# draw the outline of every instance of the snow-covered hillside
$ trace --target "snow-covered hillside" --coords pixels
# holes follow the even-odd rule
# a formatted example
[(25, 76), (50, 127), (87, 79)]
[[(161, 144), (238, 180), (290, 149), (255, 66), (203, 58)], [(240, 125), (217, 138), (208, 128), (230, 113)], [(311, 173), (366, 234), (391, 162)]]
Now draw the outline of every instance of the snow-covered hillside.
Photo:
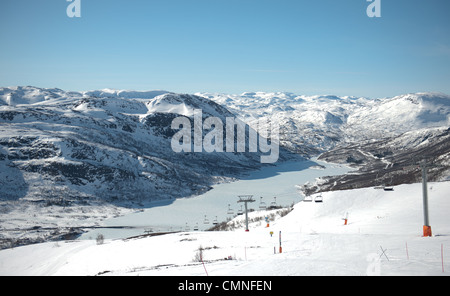
[[(193, 110), (201, 108), (204, 118), (212, 116), (222, 119), (237, 116), (254, 129), (259, 119), (280, 125), (280, 161), (322, 155), (322, 159), (353, 165), (373, 175), (366, 175), (362, 179), (372, 181), (378, 178), (376, 170), (387, 167), (393, 170), (385, 173), (385, 180), (394, 180), (396, 184), (419, 181), (420, 174), (418, 170), (405, 177), (395, 179), (408, 156), (420, 157), (426, 153), (445, 167), (430, 173), (431, 180), (448, 180), (450, 160), (450, 96), (437, 93), (419, 93), (381, 99), (329, 96), (309, 96), (286, 93), (246, 93), (238, 95), (198, 93), (194, 95), (155, 91), (99, 90), (75, 92), (26, 86), (0, 88), (0, 230), (0, 247), (27, 243), (79, 234), (72, 227), (91, 225), (93, 221), (123, 214), (133, 208), (145, 207), (149, 201), (162, 200), (170, 202), (177, 198), (189, 197), (210, 189), (213, 184), (231, 180), (249, 171), (261, 168), (261, 153), (175, 153), (171, 148), (171, 140), (176, 131), (171, 128), (172, 119), (185, 115), (193, 121)], [(371, 186), (371, 182), (342, 178), (329, 180), (338, 189), (355, 188)], [(40, 215), (42, 224), (35, 225), (33, 216)], [(27, 228), (25, 237), (20, 230), (24, 224)], [(17, 224), (10, 216), (20, 219)]]
[(350, 143), (323, 153), (318, 159), (334, 163), (344, 163), (359, 169), (349, 174), (325, 178), (319, 182), (319, 187), (314, 184), (305, 186), (305, 192), (311, 193), (320, 191), (337, 190), (375, 186), (385, 186), (422, 182), (422, 170), (420, 164), (425, 158), (427, 163), (427, 179), (436, 181), (450, 180), (450, 128), (446, 127), (439, 128), (425, 128), (404, 133), (396, 137), (389, 137), (379, 140)]
[[(186, 232), (150, 237), (140, 237), (122, 240), (108, 240), (101, 244), (91, 241), (71, 241), (51, 242), (9, 249), (0, 251), (0, 275), (179, 275), (210, 276), (223, 275), (227, 276), (250, 275), (254, 276), (305, 275), (448, 275), (450, 271), (450, 219), (448, 215), (450, 208), (450, 182), (429, 183), (429, 211), (433, 237), (421, 237), (423, 222), (421, 184), (396, 186), (393, 191), (376, 190), (372, 188), (322, 193), (323, 203), (299, 202), (288, 215), (271, 222), (269, 229), (263, 220), (250, 224), (250, 233), (241, 228), (224, 232)], [(271, 215), (269, 212), (253, 212), (250, 217)], [(201, 247), (204, 266), (198, 259), (198, 252)], [(279, 253), (279, 235), (281, 231), (282, 254)], [(348, 225), (344, 225), (343, 219), (348, 216)]]
[(279, 123), (281, 127), (281, 142), (292, 150), (307, 155), (327, 151), (340, 144), (351, 143), (397, 136), (410, 131), (426, 128), (450, 126), (450, 96), (442, 93), (425, 93), (407, 94), (389, 98), (373, 99), (352, 97), (322, 96), (308, 96), (289, 93), (272, 93), (255, 92), (238, 95), (198, 93), (198, 95), (206, 97), (222, 105), (226, 106), (251, 124), (260, 118), (268, 118)]
[[(88, 218), (118, 215), (128, 207), (144, 207), (146, 202), (158, 200), (170, 200), (195, 195), (208, 190), (214, 184), (240, 176), (244, 173), (261, 167), (261, 153), (175, 153), (171, 148), (172, 137), (177, 131), (171, 128), (172, 119), (182, 115), (192, 117), (194, 109), (202, 109), (204, 118), (214, 116), (223, 119), (233, 116), (226, 108), (200, 96), (167, 93), (160, 91), (140, 92), (107, 90), (83, 92), (67, 92), (57, 89), (44, 89), (33, 87), (0, 88), (0, 192), (0, 247), (11, 239), (29, 243), (26, 237), (10, 237), (11, 231), (24, 224), (15, 224), (8, 216), (21, 217), (30, 222), (30, 229), (36, 226), (29, 217), (38, 214), (49, 217), (37, 236), (55, 238), (61, 235), (61, 224), (57, 222), (71, 216), (75, 221), (66, 225), (67, 230)], [(88, 206), (95, 206), (99, 209), (109, 206), (108, 210), (92, 211)], [(66, 211), (73, 211), (67, 216)]]
[(410, 167), (424, 158), (437, 167), (431, 167), (429, 173), (430, 180), (447, 180), (450, 176), (450, 96), (442, 93), (420, 93), (400, 95), (390, 98), (373, 99), (352, 97), (322, 96), (309, 96), (286, 93), (272, 93), (254, 92), (237, 95), (198, 93), (225, 106), (239, 115), (251, 125), (255, 125), (258, 119), (265, 118), (277, 122), (280, 126), (282, 144), (290, 150), (308, 157), (315, 154), (321, 154), (319, 158), (321, 160), (349, 165), (359, 169), (358, 173), (326, 179), (319, 182), (320, 188), (313, 184), (304, 191), (308, 194), (319, 191), (360, 188), (382, 184), (394, 185), (421, 181), (421, 169), (404, 170), (405, 167)]

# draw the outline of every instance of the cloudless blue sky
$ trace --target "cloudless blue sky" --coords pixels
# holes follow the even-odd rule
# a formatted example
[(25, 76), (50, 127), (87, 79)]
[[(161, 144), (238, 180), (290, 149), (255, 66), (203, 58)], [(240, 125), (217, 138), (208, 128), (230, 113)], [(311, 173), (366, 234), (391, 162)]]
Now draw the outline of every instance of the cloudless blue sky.
[(0, 86), (31, 85), (41, 87), (56, 87), (68, 90), (90, 90), (107, 88), (141, 90), (162, 89), (182, 93), (207, 92), (238, 93), (246, 91), (285, 91), (300, 94), (326, 94), (382, 97), (422, 91), (437, 91), (450, 94), (450, 0), (381, 0), (381, 18), (368, 18), (366, 8), (371, 3), (364, 0), (105, 0), (81, 0), (81, 18), (69, 18), (65, 10), (70, 3), (65, 0), (0, 0)]

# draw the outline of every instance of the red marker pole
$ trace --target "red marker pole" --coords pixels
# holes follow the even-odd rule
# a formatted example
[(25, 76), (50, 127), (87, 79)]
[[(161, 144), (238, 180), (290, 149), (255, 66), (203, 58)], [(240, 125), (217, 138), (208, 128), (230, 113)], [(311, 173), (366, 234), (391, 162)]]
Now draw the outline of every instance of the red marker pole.
[(204, 263), (202, 258), (202, 254), (200, 252), (200, 259), (204, 268), (206, 275), (209, 276)]
[(282, 253), (281, 238), (281, 230), (279, 233), (279, 253)]

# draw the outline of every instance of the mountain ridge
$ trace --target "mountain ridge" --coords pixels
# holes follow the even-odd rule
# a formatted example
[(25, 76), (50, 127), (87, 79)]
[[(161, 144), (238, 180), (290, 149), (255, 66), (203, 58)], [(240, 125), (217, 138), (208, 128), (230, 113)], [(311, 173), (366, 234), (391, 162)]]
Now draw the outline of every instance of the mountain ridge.
[[(172, 120), (180, 116), (188, 117), (192, 124), (195, 109), (202, 110), (203, 119), (209, 117), (225, 118), (234, 116), (247, 124), (247, 130), (273, 122), (280, 126), (280, 161), (318, 157), (324, 160), (346, 164), (360, 171), (356, 174), (321, 180), (305, 188), (304, 193), (372, 185), (374, 171), (387, 163), (405, 163), (409, 152), (418, 157), (430, 146), (433, 158), (447, 164), (450, 155), (444, 130), (450, 126), (450, 95), (430, 93), (407, 94), (391, 98), (373, 99), (352, 97), (295, 95), (291, 93), (276, 93), (250, 92), (239, 95), (210, 94), (206, 93), (184, 94), (162, 91), (145, 91), (105, 90), (81, 92), (68, 92), (57, 88), (17, 87), (0, 87), (0, 198), (0, 227), (13, 229), (17, 225), (7, 219), (9, 213), (22, 211), (32, 216), (41, 213), (48, 216), (48, 224), (53, 225), (53, 217), (70, 210), (77, 225), (95, 215), (104, 218), (147, 205), (155, 201), (171, 202), (176, 198), (193, 196), (208, 190), (217, 182), (228, 182), (262, 166), (259, 153), (173, 153), (170, 140), (176, 132), (171, 127)], [(449, 170), (442, 170), (431, 175), (437, 179), (446, 179)], [(414, 176), (404, 177), (398, 180), (418, 182), (416, 171)], [(89, 206), (101, 207), (103, 214), (90, 210)], [(44, 234), (50, 237), (61, 236), (61, 232)], [(397, 174), (390, 170), (386, 175), (386, 180)], [(69, 228), (63, 233), (72, 233)], [(336, 182), (341, 186), (331, 186)], [(404, 151), (393, 146), (403, 147)]]

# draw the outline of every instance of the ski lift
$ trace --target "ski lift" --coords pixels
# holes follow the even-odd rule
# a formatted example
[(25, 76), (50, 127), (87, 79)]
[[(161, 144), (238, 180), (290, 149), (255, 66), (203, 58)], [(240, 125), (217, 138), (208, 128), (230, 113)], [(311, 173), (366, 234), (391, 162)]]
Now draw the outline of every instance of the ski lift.
[(384, 185), (379, 184), (381, 183), (378, 172), (376, 175), (375, 184), (378, 184), (374, 186), (374, 189), (383, 189), (384, 187)]
[(205, 214), (204, 224), (209, 224), (209, 220), (208, 220), (206, 215)]
[(218, 224), (217, 215), (213, 221), (213, 225), (217, 225)]
[(189, 228), (188, 223), (186, 223), (185, 230), (187, 232), (191, 231), (190, 230), (190, 226)]
[(198, 223), (196, 223), (196, 225), (194, 227), (194, 231), (198, 231), (199, 230)]
[(322, 195), (319, 195), (315, 197), (314, 201), (317, 203), (322, 203), (323, 202), (323, 198)]
[[(384, 185), (384, 191), (394, 191), (394, 190), (393, 186), (386, 185), (385, 187)], [(392, 184), (393, 182), (393, 176), (391, 176), (391, 179), (389, 183), (387, 184)]]
[(228, 204), (228, 209), (227, 214), (232, 215), (234, 214), (234, 212), (231, 208), (230, 204)]
[(259, 209), (264, 210), (267, 208), (265, 202), (263, 202), (263, 197), (260, 197), (260, 202)]
[(242, 204), (241, 207), (237, 214), (238, 215), (243, 215), (243, 213)]
[(313, 201), (312, 197), (307, 196), (301, 201), (306, 202), (312, 202)]
[(271, 208), (276, 208), (277, 207), (276, 198), (277, 197), (274, 197), (274, 201), (271, 202), (270, 207)]

